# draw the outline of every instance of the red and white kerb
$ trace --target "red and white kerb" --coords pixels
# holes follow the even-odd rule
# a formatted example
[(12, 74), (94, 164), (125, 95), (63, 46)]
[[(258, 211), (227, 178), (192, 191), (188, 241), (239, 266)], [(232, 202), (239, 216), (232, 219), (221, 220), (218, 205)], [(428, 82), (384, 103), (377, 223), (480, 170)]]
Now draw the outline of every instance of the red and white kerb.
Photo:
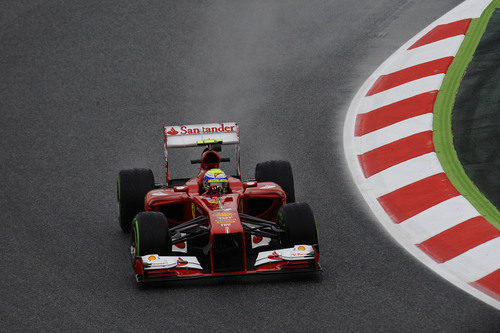
[(463, 3), (425, 29), (402, 47), (377, 69), (360, 90), (351, 104), (345, 125), (344, 140), (347, 159), (355, 181), (369, 205), (384, 226), (405, 248), (438, 273), (458, 286), (486, 302), (500, 309), (500, 231), (487, 222), (450, 182), (438, 160), (433, 142), (433, 112), (435, 101), (445, 75), (463, 41), (472, 19), (479, 17), (491, 1), (469, 1)]

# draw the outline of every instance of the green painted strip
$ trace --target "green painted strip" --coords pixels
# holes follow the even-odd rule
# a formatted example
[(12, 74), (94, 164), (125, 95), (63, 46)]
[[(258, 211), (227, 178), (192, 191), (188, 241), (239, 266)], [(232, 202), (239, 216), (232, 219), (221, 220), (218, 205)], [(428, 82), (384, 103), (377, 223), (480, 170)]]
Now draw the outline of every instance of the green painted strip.
[(135, 224), (136, 240), (136, 256), (140, 256), (139, 251), (139, 231), (138, 222), (136, 218), (135, 217), (133, 221)]
[(463, 76), (468, 65), (472, 59), (478, 44), (494, 11), (500, 4), (500, 0), (493, 0), (479, 18), (472, 20), (463, 42), (455, 58), (445, 76), (434, 107), (433, 126), (433, 139), (437, 155), (443, 168), (451, 182), (457, 189), (476, 209), (486, 220), (500, 230), (500, 211), (483, 195), (466, 174), (459, 160), (453, 144), (453, 139), (451, 123), (451, 117), (456, 95)]

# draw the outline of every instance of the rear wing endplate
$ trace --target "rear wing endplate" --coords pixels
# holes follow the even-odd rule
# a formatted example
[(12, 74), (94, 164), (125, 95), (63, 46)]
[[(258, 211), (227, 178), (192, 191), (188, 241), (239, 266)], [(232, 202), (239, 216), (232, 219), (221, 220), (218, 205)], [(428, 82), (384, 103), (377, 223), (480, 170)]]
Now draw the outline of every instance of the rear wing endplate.
[(238, 124), (234, 122), (226, 122), (224, 123), (218, 123), (191, 125), (187, 125), (163, 126), (164, 140), (164, 152), (166, 167), (166, 180), (168, 185), (170, 179), (168, 165), (168, 148), (179, 148), (200, 146), (215, 143), (226, 145), (232, 144), (237, 146), (237, 168), (238, 176), (241, 176), (239, 154), (239, 145), (240, 141)]

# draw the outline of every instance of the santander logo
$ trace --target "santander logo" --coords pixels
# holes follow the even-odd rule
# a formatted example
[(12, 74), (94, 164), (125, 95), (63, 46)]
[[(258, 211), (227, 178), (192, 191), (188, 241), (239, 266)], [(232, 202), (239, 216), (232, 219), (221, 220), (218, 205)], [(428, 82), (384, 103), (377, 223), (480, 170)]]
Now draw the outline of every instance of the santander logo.
[(177, 261), (177, 265), (178, 267), (187, 265), (188, 263), (189, 262), (185, 260), (180, 257), (179, 257)]
[(274, 260), (280, 260), (282, 259), (279, 254), (275, 251), (273, 251), (271, 255), (268, 256), (269, 259)]
[(170, 135), (175, 135), (179, 133), (178, 130), (177, 132), (173, 126), (168, 132), (167, 130), (167, 134)]
[(180, 132), (173, 127), (170, 130), (166, 132), (169, 135), (179, 135), (194, 134), (217, 133), (228, 133), (237, 131), (237, 126), (233, 125), (228, 125), (224, 123), (218, 124), (212, 126), (208, 126), (204, 125), (204, 126), (193, 127), (193, 125), (189, 126), (186, 125), (180, 126)]

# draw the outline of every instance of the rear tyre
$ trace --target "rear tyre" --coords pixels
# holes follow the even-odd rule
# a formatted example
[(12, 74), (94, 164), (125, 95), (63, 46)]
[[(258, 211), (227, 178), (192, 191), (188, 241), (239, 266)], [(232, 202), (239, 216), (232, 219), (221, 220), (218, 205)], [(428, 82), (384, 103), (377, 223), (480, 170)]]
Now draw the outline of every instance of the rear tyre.
[(315, 219), (312, 211), (309, 205), (305, 203), (292, 203), (281, 206), (278, 215), (278, 225), (285, 230), (281, 237), (281, 245), (286, 248), (296, 245), (318, 245), (318, 237)]
[(159, 212), (141, 212), (132, 220), (131, 249), (132, 261), (135, 262), (135, 257), (151, 254), (156, 254), (161, 256), (170, 255), (172, 248), (172, 243), (167, 220), (163, 214)]
[(131, 224), (132, 220), (136, 214), (144, 210), (144, 200), (145, 196), (150, 190), (154, 189), (154, 177), (152, 171), (149, 169), (129, 169), (120, 171), (117, 178), (117, 197), (119, 205), (119, 220), (120, 226), (124, 232), (129, 232), (131, 228)]
[(288, 161), (282, 161), (277, 160), (273, 161), (262, 162), (257, 164), (255, 170), (255, 178), (257, 182), (273, 182), (277, 184), (282, 188), (286, 195), (287, 203), (291, 203), (295, 202), (295, 196), (293, 175), (291, 166)]

